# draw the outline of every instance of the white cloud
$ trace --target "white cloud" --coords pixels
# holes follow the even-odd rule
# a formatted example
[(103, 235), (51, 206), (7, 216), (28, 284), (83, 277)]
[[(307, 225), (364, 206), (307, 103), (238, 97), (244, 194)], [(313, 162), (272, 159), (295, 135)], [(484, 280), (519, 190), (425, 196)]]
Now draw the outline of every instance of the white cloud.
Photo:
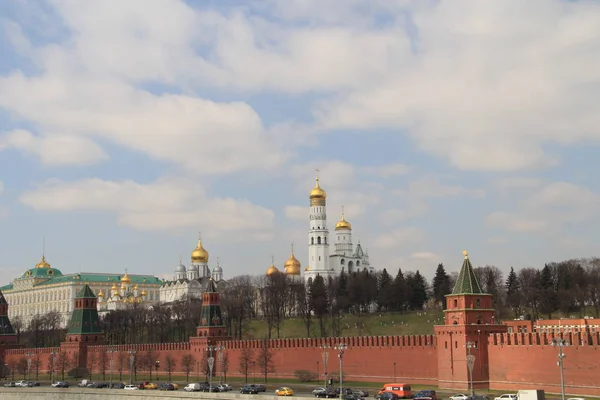
[(539, 188), (535, 188), (521, 200), (515, 211), (496, 211), (489, 214), (486, 219), (488, 225), (509, 231), (533, 233), (537, 232), (556, 233), (567, 223), (584, 221), (598, 214), (600, 203), (600, 195), (593, 193), (589, 189), (567, 182), (550, 182)]
[(284, 209), (284, 213), (287, 218), (291, 220), (300, 221), (305, 221), (307, 218), (308, 213), (307, 208), (308, 207), (296, 206), (286, 206)]
[(425, 239), (425, 235), (423, 231), (416, 227), (405, 227), (407, 228), (396, 229), (390, 232), (382, 234), (375, 238), (374, 242), (374, 246), (378, 248), (386, 248), (395, 247), (402, 248), (411, 245), (420, 244)]
[(208, 237), (226, 237), (232, 239), (268, 239), (272, 233), (274, 216), (272, 211), (247, 202), (228, 198), (208, 198), (205, 190), (192, 180), (172, 178), (165, 178), (147, 185), (129, 181), (108, 181), (97, 179), (91, 179), (73, 182), (63, 182), (59, 180), (49, 180), (36, 189), (24, 193), (20, 198), (23, 203), (39, 211), (102, 211), (116, 214), (119, 224), (141, 230), (165, 230), (194, 227), (207, 233)]
[(94, 142), (83, 137), (71, 135), (49, 135), (42, 137), (34, 136), (31, 132), (24, 130), (14, 130), (0, 137), (0, 149), (5, 148), (14, 148), (38, 157), (42, 163), (52, 166), (65, 165), (77, 165), (93, 164), (108, 159), (107, 154)]
[(415, 198), (413, 199), (430, 198), (461, 197), (461, 196), (470, 197), (481, 198), (485, 197), (485, 191), (482, 189), (475, 189), (469, 188), (459, 185), (441, 183), (437, 177), (431, 176), (426, 176), (415, 179), (409, 182), (406, 188), (396, 190), (395, 194), (405, 197)]
[(382, 211), (379, 217), (379, 219), (383, 224), (388, 225), (396, 225), (409, 219), (421, 216), (425, 214), (429, 209), (427, 205), (422, 202), (418, 203), (415, 202), (396, 208)]

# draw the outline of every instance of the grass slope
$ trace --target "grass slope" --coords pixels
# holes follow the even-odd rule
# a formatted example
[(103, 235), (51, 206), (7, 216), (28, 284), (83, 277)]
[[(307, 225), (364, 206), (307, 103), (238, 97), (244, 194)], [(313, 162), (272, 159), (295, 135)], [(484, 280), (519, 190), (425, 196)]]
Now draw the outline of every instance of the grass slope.
[[(433, 326), (443, 324), (444, 320), (443, 312), (438, 310), (427, 310), (429, 311), (398, 313), (376, 313), (359, 316), (349, 314), (342, 317), (342, 336), (348, 337), (357, 336), (416, 335), (433, 334)], [(317, 319), (312, 318), (310, 335), (307, 335), (305, 324), (301, 317), (284, 319), (280, 329), (280, 338), (290, 338), (321, 337)], [(262, 320), (255, 320), (250, 323), (249, 329), (246, 334), (247, 338), (254, 338), (261, 339), (267, 337), (267, 324)], [(331, 321), (326, 320), (326, 332), (331, 332)], [(272, 333), (272, 338), (278, 338), (275, 328)]]

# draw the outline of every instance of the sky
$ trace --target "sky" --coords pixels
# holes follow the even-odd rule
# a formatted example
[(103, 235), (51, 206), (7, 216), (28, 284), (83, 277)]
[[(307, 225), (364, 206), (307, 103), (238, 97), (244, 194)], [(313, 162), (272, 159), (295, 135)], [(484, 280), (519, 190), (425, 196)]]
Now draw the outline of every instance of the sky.
[(353, 238), (369, 251), (372, 266), (392, 272), (418, 269), (429, 279), (441, 261), (449, 272), (458, 271), (466, 248), (474, 265), (494, 265), (503, 270), (543, 266), (545, 262), (600, 255), (596, 241), (600, 234), (599, 140), (600, 136), (600, 2), (544, 0), (469, 1), (391, 0), (267, 0), (253, 1), (103, 0), (14, 0), (0, 3), (0, 283), (7, 283), (35, 265), (44, 251), (49, 264), (65, 273), (83, 272), (146, 273), (169, 278), (181, 258), (186, 265), (200, 233), (213, 268), (218, 258), (226, 278), (242, 274), (263, 274), (272, 262), (281, 268), (293, 243), (297, 258), (307, 266), (308, 197), (318, 168), (321, 185), (327, 192), (329, 228), (333, 228), (344, 206), (346, 219), (353, 224)]

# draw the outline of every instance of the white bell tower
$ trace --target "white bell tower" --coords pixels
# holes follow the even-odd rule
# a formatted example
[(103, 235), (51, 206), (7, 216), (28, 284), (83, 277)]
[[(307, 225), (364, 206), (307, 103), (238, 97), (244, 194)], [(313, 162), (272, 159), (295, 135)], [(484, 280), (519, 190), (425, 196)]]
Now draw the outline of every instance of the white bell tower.
[(308, 260), (308, 265), (305, 271), (305, 279), (315, 278), (318, 274), (326, 278), (330, 275), (335, 276), (335, 271), (329, 271), (329, 244), (326, 213), (326, 193), (319, 185), (319, 178), (317, 174), (315, 187), (310, 191), (310, 207), (309, 212), (310, 228), (308, 234), (308, 245), (309, 249)]

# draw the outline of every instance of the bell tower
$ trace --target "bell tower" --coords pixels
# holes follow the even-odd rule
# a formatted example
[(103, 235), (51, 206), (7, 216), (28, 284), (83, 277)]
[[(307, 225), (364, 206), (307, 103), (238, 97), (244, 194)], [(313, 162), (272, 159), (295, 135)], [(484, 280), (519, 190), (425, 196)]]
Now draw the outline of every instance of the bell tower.
[(446, 296), (445, 324), (434, 327), (437, 340), (438, 364), (438, 387), (443, 388), (449, 388), (467, 390), (478, 388), (489, 389), (489, 373), (488, 340), (490, 334), (497, 333), (505, 333), (507, 329), (505, 325), (498, 324), (495, 320), (495, 310), (492, 305), (492, 295), (483, 292), (478, 282), (469, 258), (468, 252), (463, 250), (464, 260), (459, 275), (452, 293)]

